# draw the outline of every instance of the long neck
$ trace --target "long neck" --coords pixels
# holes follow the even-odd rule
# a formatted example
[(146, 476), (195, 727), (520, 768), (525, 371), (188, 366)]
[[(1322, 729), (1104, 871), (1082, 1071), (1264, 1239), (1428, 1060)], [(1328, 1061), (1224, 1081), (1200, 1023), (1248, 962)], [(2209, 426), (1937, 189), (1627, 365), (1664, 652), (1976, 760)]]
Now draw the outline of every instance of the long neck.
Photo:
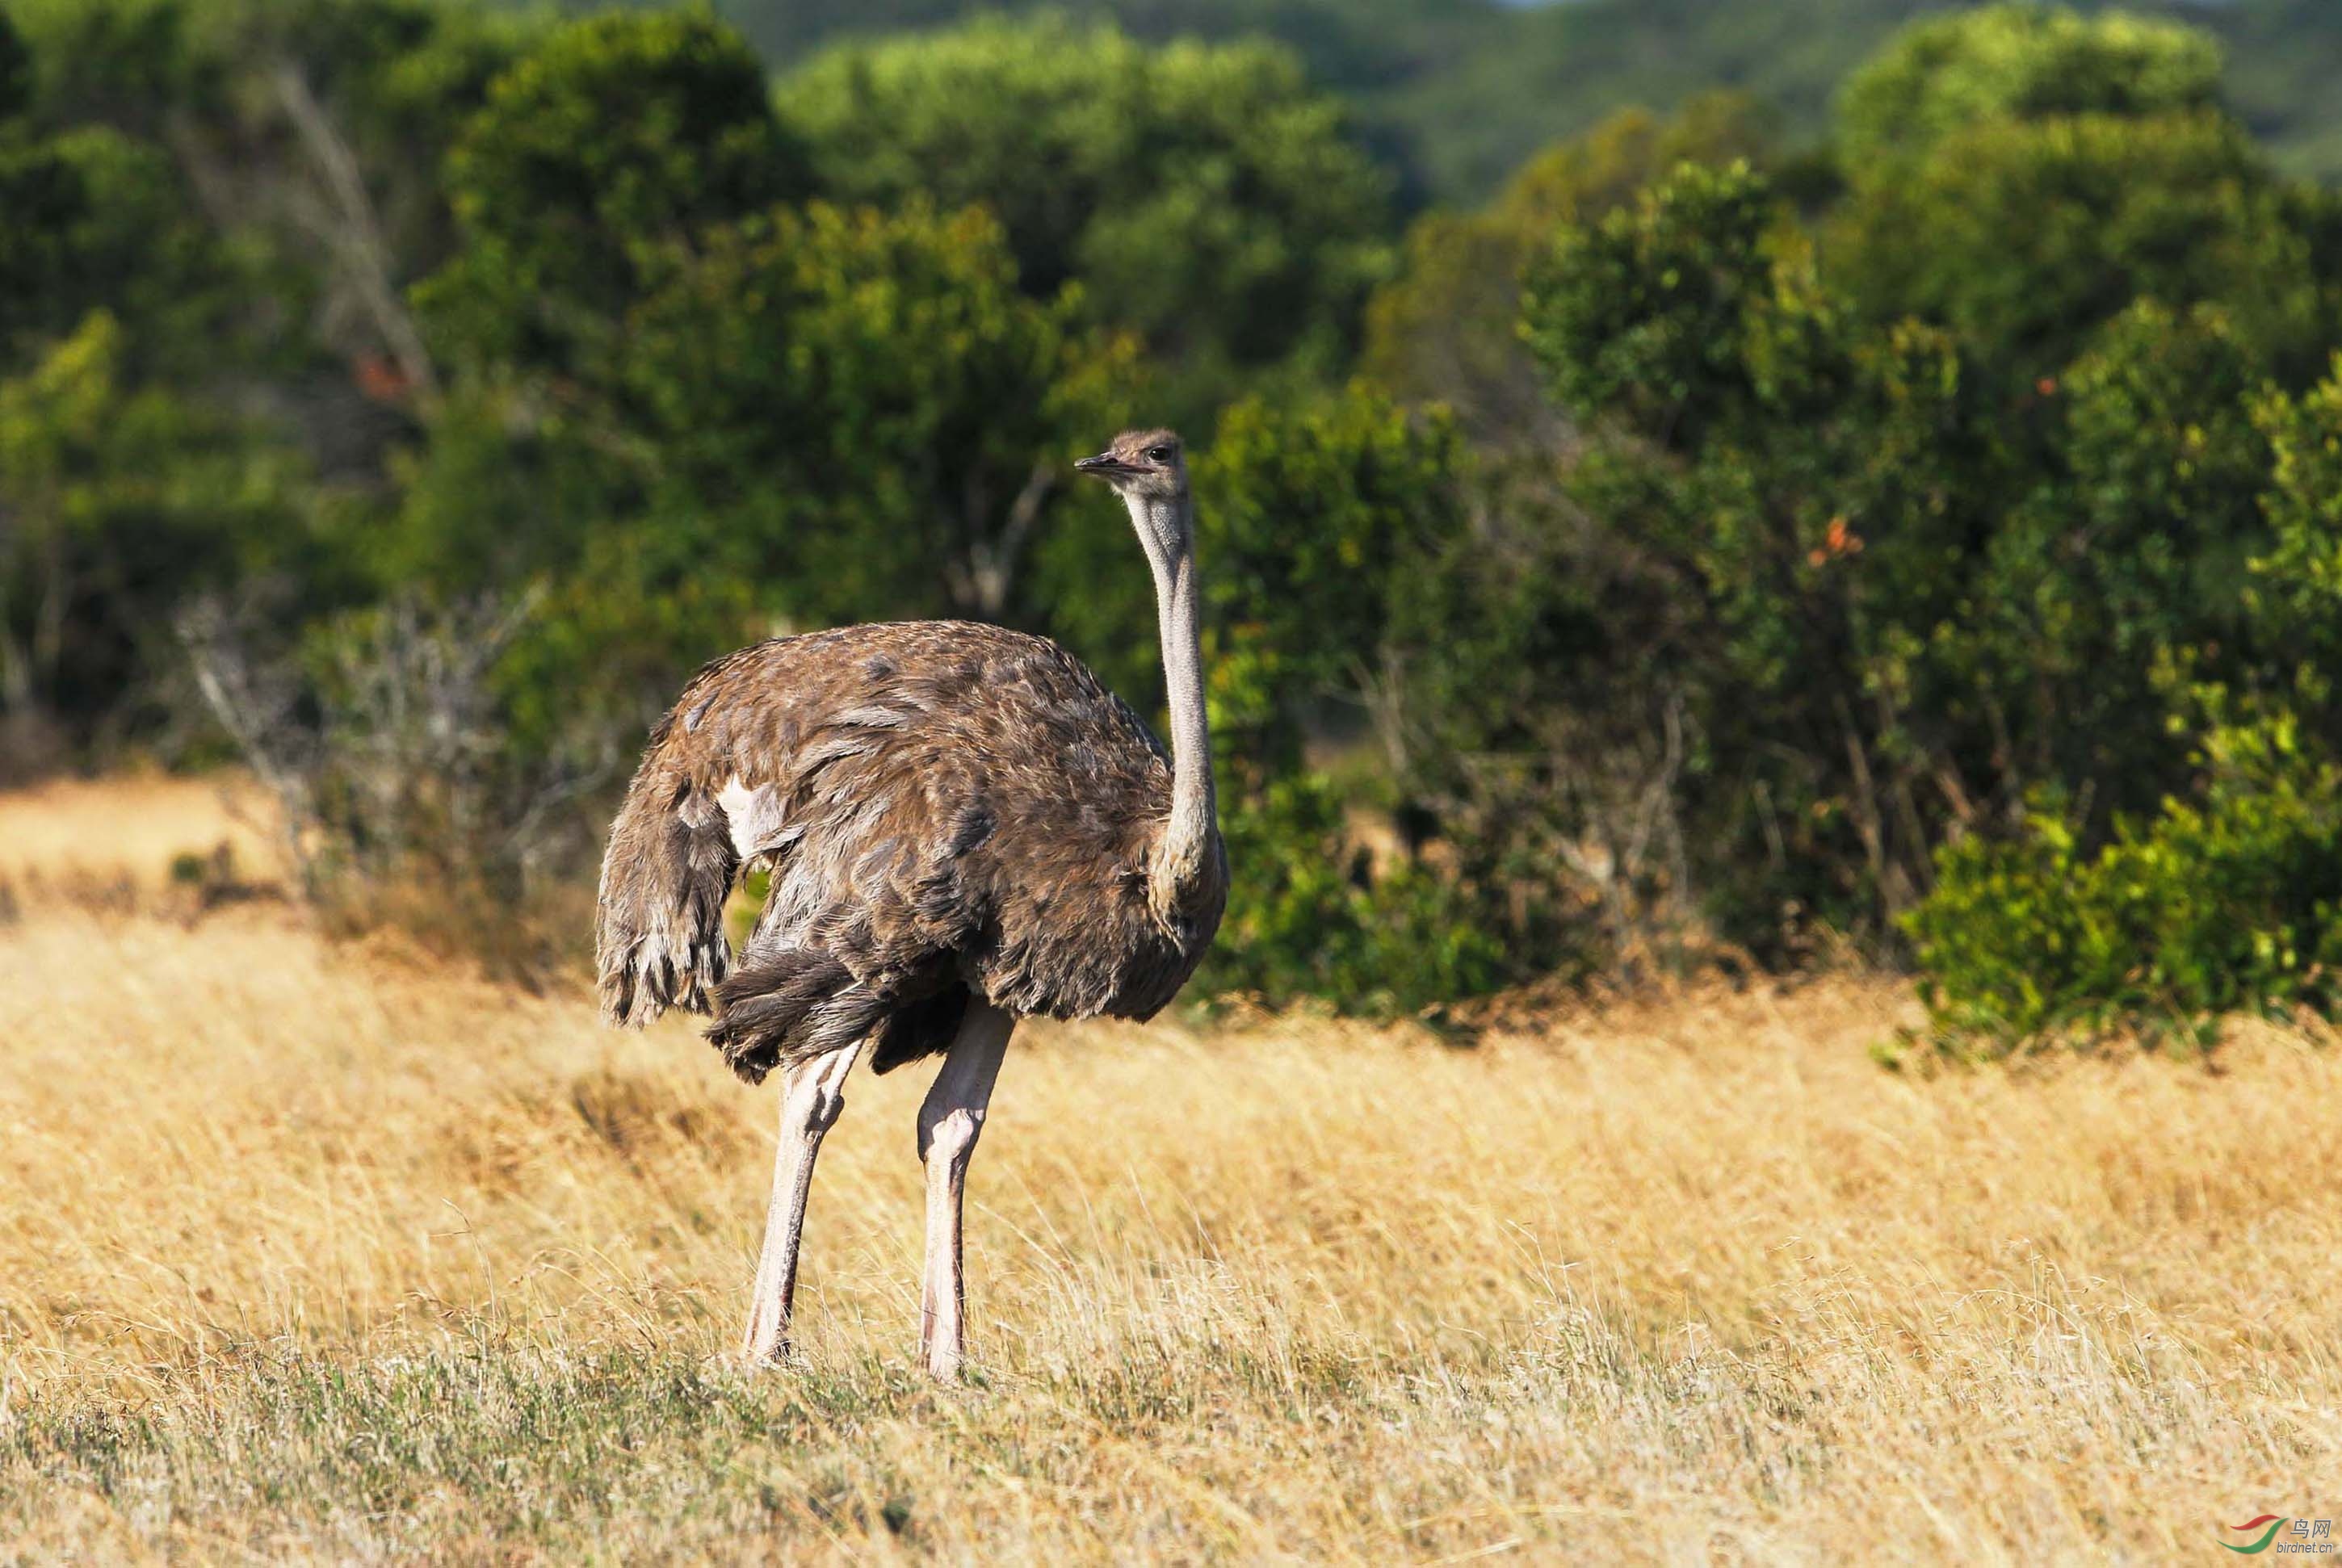
[(1209, 870), (1211, 838), (1216, 827), (1216, 799), (1199, 643), (1199, 594), (1193, 552), (1182, 543), (1193, 538), (1186, 501), (1133, 500), (1134, 521), (1153, 568), (1157, 596), (1158, 625), (1171, 726), (1174, 781), (1171, 814), (1152, 876), (1158, 900), (1174, 902)]

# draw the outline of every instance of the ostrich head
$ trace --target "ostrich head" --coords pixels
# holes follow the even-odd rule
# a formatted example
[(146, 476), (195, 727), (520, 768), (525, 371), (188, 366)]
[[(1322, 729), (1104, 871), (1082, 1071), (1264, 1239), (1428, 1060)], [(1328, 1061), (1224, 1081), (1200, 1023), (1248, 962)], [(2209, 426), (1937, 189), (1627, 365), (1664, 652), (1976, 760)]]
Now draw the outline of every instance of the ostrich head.
[(1127, 431), (1116, 438), (1104, 452), (1076, 461), (1076, 470), (1104, 479), (1122, 496), (1151, 559), (1169, 563), (1189, 554), (1193, 544), (1188, 505), (1188, 484), (1180, 439), (1168, 429)]

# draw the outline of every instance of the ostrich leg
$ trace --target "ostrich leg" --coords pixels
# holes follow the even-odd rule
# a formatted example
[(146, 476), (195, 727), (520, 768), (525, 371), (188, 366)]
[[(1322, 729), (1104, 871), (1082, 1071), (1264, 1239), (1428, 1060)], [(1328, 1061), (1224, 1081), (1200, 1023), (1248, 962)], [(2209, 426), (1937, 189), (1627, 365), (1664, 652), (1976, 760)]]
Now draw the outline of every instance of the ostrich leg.
[(744, 1356), (751, 1365), (777, 1363), (787, 1354), (787, 1332), (797, 1269), (798, 1251), (812, 1174), (822, 1138), (843, 1109), (843, 1086), (862, 1045), (858, 1040), (806, 1062), (791, 1073), (783, 1101), (773, 1191), (743, 1348)]
[(963, 1356), (965, 1302), (962, 1237), (963, 1195), (966, 1171), (981, 1130), (995, 1083), (1016, 1017), (980, 1000), (972, 1000), (965, 1022), (918, 1115), (918, 1144), (926, 1175), (927, 1214), (921, 1329), (922, 1346), (931, 1375), (946, 1383), (958, 1379)]

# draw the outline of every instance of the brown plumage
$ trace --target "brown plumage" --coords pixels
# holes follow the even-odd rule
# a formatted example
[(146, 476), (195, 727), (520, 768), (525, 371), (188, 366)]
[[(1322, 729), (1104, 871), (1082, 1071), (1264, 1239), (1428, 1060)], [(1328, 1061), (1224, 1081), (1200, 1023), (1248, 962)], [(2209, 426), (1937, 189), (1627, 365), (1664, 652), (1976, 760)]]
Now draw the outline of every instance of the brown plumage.
[[(698, 674), (657, 727), (613, 831), (601, 893), (600, 983), (606, 1018), (642, 1024), (671, 1005), (717, 1014), (709, 1035), (746, 1081), (869, 1034), (878, 1072), (949, 1046), (971, 991), (1016, 1015), (1150, 1017), (1173, 998), (1197, 964), (1223, 912), (1226, 861), (1216, 852), (1206, 875), (1163, 899), (1149, 874), (1168, 827), (1174, 785), (1168, 753), (1130, 709), (1065, 649), (1046, 639), (976, 623), (936, 622), (864, 625), (769, 641), (716, 661)], [(771, 868), (765, 910), (727, 974), (721, 911), (736, 873), (760, 863)]]
[[(1030, 1015), (1150, 1017), (1181, 989), (1210, 943), (1224, 911), (1228, 872), (1216, 824), (1198, 645), (1193, 524), (1181, 446), (1169, 431), (1140, 431), (1076, 465), (1119, 492), (1154, 575), (1172, 730), (1168, 749), (1076, 658), (1047, 639), (972, 623), (868, 624), (770, 641), (703, 668), (656, 728), (612, 831), (600, 884), (596, 964), (605, 1017), (638, 1026), (672, 1006), (715, 1014), (707, 1034), (744, 1080), (787, 1073), (773, 1198), (745, 1347), (752, 1362), (783, 1355), (812, 1164), (864, 1044), (877, 1072), (938, 1052), (947, 1057), (921, 1111), (919, 1153), (928, 1170), (928, 1233), (922, 1324), (930, 1371), (954, 1377), (961, 1358), (960, 1213), (963, 1179), (1016, 1019)], [(741, 870), (769, 868), (766, 903), (736, 962), (728, 952), (722, 909)]]

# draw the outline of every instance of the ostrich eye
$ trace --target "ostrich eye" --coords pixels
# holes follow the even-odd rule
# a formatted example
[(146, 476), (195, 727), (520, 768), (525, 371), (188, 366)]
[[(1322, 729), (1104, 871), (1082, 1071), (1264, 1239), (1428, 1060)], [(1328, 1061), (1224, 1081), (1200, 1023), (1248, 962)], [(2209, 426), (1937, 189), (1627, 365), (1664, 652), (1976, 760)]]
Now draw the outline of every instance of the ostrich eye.
[(1168, 464), (1174, 456), (1174, 449), (1167, 445), (1156, 445), (1146, 450), (1146, 454), (1151, 461), (1160, 464)]

